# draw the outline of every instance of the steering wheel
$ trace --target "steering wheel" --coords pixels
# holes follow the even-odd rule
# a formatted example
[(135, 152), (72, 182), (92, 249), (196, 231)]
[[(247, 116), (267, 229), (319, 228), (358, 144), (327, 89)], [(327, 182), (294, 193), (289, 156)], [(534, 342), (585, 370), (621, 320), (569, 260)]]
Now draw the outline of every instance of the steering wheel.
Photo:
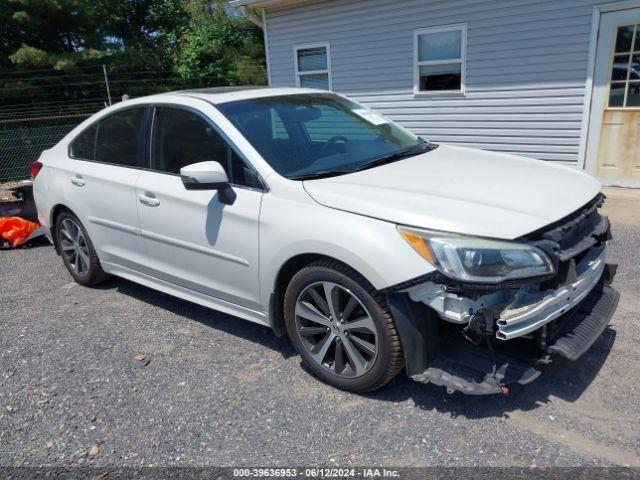
[(317, 156), (319, 158), (323, 157), (325, 152), (327, 151), (329, 147), (333, 146), (336, 142), (341, 141), (345, 143), (348, 143), (349, 139), (342, 135), (336, 135), (331, 138), (324, 143), (320, 149)]

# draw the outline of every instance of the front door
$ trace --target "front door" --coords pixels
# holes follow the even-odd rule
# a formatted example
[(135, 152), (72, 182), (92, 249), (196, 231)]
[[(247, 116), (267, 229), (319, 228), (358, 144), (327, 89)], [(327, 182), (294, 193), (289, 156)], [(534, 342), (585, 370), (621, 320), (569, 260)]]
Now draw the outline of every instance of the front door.
[(589, 137), (591, 142), (598, 142), (590, 145), (590, 154), (595, 157), (590, 159), (590, 171), (606, 185), (640, 188), (640, 8), (602, 14), (596, 58), (596, 68), (592, 109), (596, 120), (591, 122)]
[[(141, 234), (143, 238), (148, 261), (145, 267), (145, 273), (190, 290), (255, 311), (260, 309), (258, 258), (259, 251), (258, 236), (259, 213), (263, 193), (257, 177), (238, 155), (226, 142), (208, 120), (192, 111), (168, 106), (158, 106), (154, 112), (151, 135), (150, 168), (140, 174), (136, 186)], [(223, 203), (217, 190), (186, 190), (179, 175), (180, 168), (190, 164), (212, 160), (220, 162), (225, 168), (235, 193), (233, 204)]]

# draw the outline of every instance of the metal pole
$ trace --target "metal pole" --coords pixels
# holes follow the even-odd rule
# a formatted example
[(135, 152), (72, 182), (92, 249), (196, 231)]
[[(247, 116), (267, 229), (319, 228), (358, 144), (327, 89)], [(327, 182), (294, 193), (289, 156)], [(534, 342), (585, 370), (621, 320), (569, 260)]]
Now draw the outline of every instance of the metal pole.
[(109, 85), (106, 67), (103, 63), (103, 70), (106, 88), (107, 93), (108, 97), (109, 105), (112, 105), (112, 101), (111, 98)]

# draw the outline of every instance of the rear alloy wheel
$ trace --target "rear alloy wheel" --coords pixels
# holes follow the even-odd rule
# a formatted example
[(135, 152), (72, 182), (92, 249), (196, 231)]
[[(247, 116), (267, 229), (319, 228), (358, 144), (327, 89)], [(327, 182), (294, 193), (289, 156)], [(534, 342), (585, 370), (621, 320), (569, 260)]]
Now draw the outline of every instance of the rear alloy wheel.
[(288, 333), (296, 349), (310, 370), (326, 382), (341, 389), (358, 392), (375, 390), (391, 380), (403, 367), (402, 351), (394, 323), (387, 308), (384, 296), (379, 293), (359, 274), (343, 264), (327, 260), (314, 263), (300, 270), (290, 281), (285, 294), (284, 305), (285, 321)]
[(89, 270), (89, 252), (86, 239), (80, 227), (76, 222), (69, 218), (65, 218), (61, 223), (60, 228), (61, 237), (60, 244), (60, 250), (66, 262), (77, 276), (86, 276)]
[(56, 223), (56, 242), (64, 263), (66, 267), (76, 282), (86, 286), (94, 285), (104, 280), (108, 277), (102, 269), (98, 258), (92, 243), (86, 231), (79, 220), (72, 213), (64, 212), (58, 216)]

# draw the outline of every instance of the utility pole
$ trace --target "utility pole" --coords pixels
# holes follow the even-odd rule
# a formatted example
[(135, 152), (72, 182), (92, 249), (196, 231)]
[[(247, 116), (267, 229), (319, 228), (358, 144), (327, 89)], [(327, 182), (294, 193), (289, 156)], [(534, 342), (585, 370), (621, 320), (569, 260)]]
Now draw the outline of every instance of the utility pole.
[(109, 85), (106, 67), (103, 63), (103, 69), (104, 77), (106, 88), (107, 93), (108, 97), (109, 105), (110, 107), (112, 105), (112, 101), (111, 98)]

